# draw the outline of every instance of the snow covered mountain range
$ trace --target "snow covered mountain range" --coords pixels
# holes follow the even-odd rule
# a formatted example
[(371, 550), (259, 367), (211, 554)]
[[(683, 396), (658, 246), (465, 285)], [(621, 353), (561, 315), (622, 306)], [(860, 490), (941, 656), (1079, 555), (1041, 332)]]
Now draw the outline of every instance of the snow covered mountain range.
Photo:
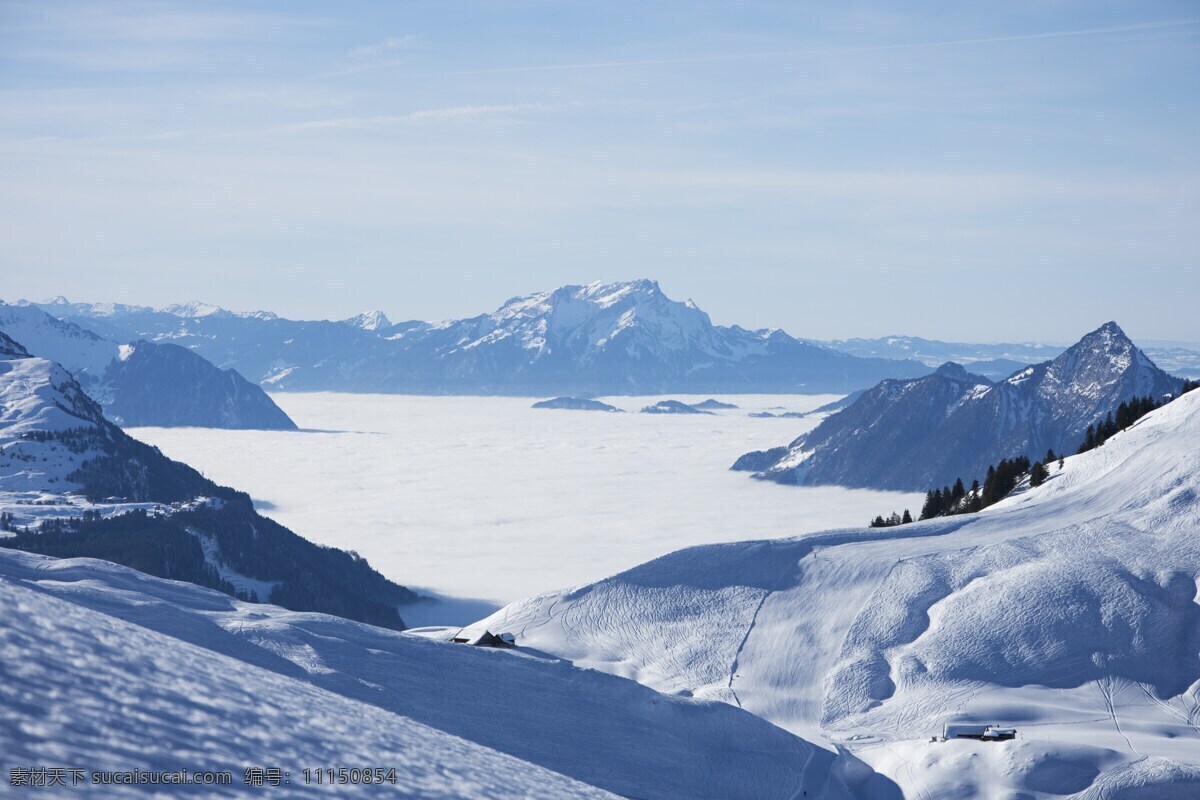
[(99, 401), (109, 419), (123, 426), (181, 426), (294, 430), (296, 425), (261, 388), (249, 382), (234, 370), (219, 369), (191, 350), (168, 343), (153, 343), (132, 337), (109, 340), (80, 325), (58, 319), (31, 305), (15, 306), (0, 302), (0, 328), (35, 355), (54, 361), (70, 371), (93, 399)]
[(248, 495), (213, 483), (191, 468), (128, 436), (109, 420), (66, 368), (45, 359), (33, 357), (7, 335), (0, 334), (0, 510), (4, 515), (0, 546), (60, 556), (93, 556), (123, 563), (148, 572), (298, 609), (321, 610), (393, 628), (404, 627), (397, 606), (419, 600), (417, 594), (384, 578), (356, 555), (313, 544), (255, 511)]
[(846, 392), (871, 385), (885, 377), (911, 377), (929, 371), (918, 362), (856, 357), (801, 341), (779, 330), (757, 330), (717, 326), (694, 303), (669, 300), (654, 280), (570, 286), (509, 300), (495, 312), (457, 321), (392, 323), (380, 311), (337, 322), (291, 321), (267, 312), (237, 314), (198, 303), (156, 310), (139, 306), (75, 303), (58, 298), (38, 306), (56, 317), (90, 328), (111, 339), (172, 342), (188, 348), (223, 367), (233, 367), (260, 384), (279, 390), (321, 390), (461, 394), (575, 395), (677, 392)]
[[(1149, 414), (1093, 451), (1066, 458), (1037, 489), (1022, 483), (1014, 495), (982, 512), (890, 528), (838, 530), (791, 539), (705, 546), (679, 551), (599, 582), (514, 603), (480, 624), (518, 633), (517, 644), (634, 680), (669, 694), (721, 700), (842, 753), (846, 762), (870, 765), (849, 788), (860, 797), (952, 798), (1187, 798), (1200, 796), (1200, 452), (1200, 391), (1193, 391)], [(937, 741), (946, 721), (1012, 725), (1018, 737), (1012, 742)], [(1107, 325), (1095, 340), (1116, 338)], [(890, 789), (878, 783), (880, 773), (896, 784)]]
[(783, 483), (830, 484), (883, 489), (920, 490), (952, 483), (960, 476), (967, 484), (983, 477), (989, 465), (1021, 454), (1039, 460), (1051, 447), (1058, 453), (1074, 453), (1082, 441), (1087, 426), (1100, 421), (1126, 399), (1148, 395), (1158, 398), (1178, 391), (1182, 382), (1161, 370), (1111, 321), (1053, 359), (1021, 370), (996, 384), (953, 363), (941, 366), (931, 375), (909, 380), (885, 380), (787, 446), (744, 455), (732, 468), (757, 472), (758, 476)]
[[(911, 336), (890, 336), (871, 339), (809, 340), (813, 343), (858, 356), (916, 360), (933, 368), (947, 362), (953, 362), (966, 366), (971, 372), (995, 380), (1001, 380), (1026, 366), (1055, 358), (1066, 350), (1066, 346), (1031, 342), (984, 344), (946, 342)], [(1146, 342), (1143, 351), (1160, 367), (1173, 374), (1190, 378), (1200, 378), (1200, 345), (1175, 342)]]

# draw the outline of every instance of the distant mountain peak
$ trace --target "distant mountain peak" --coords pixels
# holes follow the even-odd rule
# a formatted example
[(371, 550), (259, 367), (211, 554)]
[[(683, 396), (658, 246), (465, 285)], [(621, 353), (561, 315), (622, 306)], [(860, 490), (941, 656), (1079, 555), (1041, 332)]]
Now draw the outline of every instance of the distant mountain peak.
[(640, 278), (628, 281), (605, 282), (600, 280), (593, 281), (581, 287), (592, 295), (624, 290), (654, 293), (661, 293), (661, 287), (656, 279)]
[(1123, 371), (1135, 366), (1152, 363), (1116, 323), (1111, 321), (1085, 335), (1051, 362), (1051, 370), (1062, 373), (1078, 373), (1085, 370), (1095, 373), (1099, 370), (1112, 371)]
[(1068, 350), (1092, 347), (1100, 343), (1110, 347), (1116, 346), (1122, 349), (1129, 349), (1135, 346), (1132, 341), (1118, 324), (1114, 321), (1109, 321), (1084, 336)]
[(955, 377), (966, 377), (968, 374), (966, 368), (952, 360), (943, 364), (936, 369), (934, 374), (939, 375)]
[(1111, 386), (1120, 386), (1123, 394), (1141, 396), (1148, 394), (1160, 395), (1164, 392), (1163, 380), (1165, 375), (1144, 352), (1139, 349), (1115, 322), (1110, 321), (1086, 335), (1047, 365), (1043, 394), (1052, 395), (1068, 390), (1080, 395), (1094, 398), (1106, 394)]
[(169, 305), (159, 310), (165, 313), (184, 318), (196, 318), (214, 316), (229, 316), (230, 312), (218, 306), (197, 301), (191, 301), (186, 303)]
[(605, 307), (630, 297), (668, 300), (656, 280), (643, 278), (630, 281), (608, 282), (594, 281), (581, 287), (567, 286), (560, 290), (568, 293), (574, 298), (588, 301)]
[(386, 329), (392, 327), (392, 323), (383, 311), (376, 310), (364, 312), (343, 320), (345, 324), (365, 330), (370, 331), (376, 331)]

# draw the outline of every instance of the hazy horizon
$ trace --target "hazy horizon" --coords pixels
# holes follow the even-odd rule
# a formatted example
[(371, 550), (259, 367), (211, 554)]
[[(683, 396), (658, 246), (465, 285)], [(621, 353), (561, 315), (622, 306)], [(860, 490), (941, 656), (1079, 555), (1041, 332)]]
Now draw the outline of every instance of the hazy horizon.
[[(23, 302), (45, 305), (60, 298), (72, 303), (88, 303), (93, 304), (116, 303), (153, 308), (158, 311), (168, 306), (195, 303), (217, 306), (232, 313), (243, 314), (258, 312), (272, 312), (283, 318), (301, 321), (344, 321), (356, 315), (381, 311), (394, 323), (419, 320), (430, 323), (440, 323), (448, 319), (426, 316), (401, 317), (388, 312), (385, 308), (364, 308), (344, 316), (330, 314), (314, 316), (290, 316), (269, 306), (233, 308), (210, 303), (202, 298), (183, 298), (162, 304), (156, 304), (128, 299), (115, 300), (55, 295), (41, 298), (22, 297), (16, 298), (0, 297), (0, 301), (12, 304)], [(1065, 339), (1031, 336), (1007, 339), (945, 339), (920, 333), (916, 328), (894, 331), (870, 337), (857, 335), (842, 337), (822, 335), (818, 332), (792, 330), (779, 325), (767, 325), (762, 327), (780, 329), (797, 338), (818, 340), (869, 339), (893, 337), (909, 337), (953, 343), (992, 345), (1006, 343), (1021, 344), (1025, 343), (1067, 347), (1089, 332), (1109, 321), (1098, 319), (1091, 327), (1082, 329), (1073, 338)], [(1192, 340), (1143, 337), (1130, 330), (1119, 318), (1115, 320), (1136, 343), (1143, 346), (1162, 347), (1176, 346), (1200, 348), (1200, 335)], [(492, 307), (480, 309), (459, 319), (463, 319), (493, 312), (505, 302), (522, 295), (506, 296)], [(693, 300), (702, 311), (709, 311), (702, 302), (692, 297), (677, 296), (671, 293), (668, 287), (662, 287), (665, 295), (675, 301)], [(749, 327), (736, 320), (713, 320), (714, 325)], [(567, 285), (586, 285), (587, 281)], [(544, 292), (560, 287), (547, 287)]]

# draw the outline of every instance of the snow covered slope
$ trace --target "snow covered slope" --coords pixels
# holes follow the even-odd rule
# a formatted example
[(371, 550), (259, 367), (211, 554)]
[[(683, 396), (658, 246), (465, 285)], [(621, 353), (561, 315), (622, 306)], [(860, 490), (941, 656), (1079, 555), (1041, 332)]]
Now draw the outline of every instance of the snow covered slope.
[(234, 768), (254, 763), (291, 770), (294, 790), (306, 765), (397, 766), (405, 796), (568, 797), (600, 795), (545, 771), (551, 770), (631, 798), (745, 798), (848, 797), (831, 774), (833, 756), (752, 715), (724, 704), (661, 695), (641, 685), (528, 652), (476, 648), (375, 628), (332, 617), (244, 603), (199, 587), (159, 579), (90, 559), (60, 560), (0, 550), (0, 743), (0, 753), (19, 762), (67, 764), (101, 768)]
[(693, 303), (670, 300), (654, 280), (574, 285), (510, 299), (493, 313), (435, 323), (392, 323), (380, 312), (370, 312), (339, 322), (305, 322), (202, 308), (150, 310), (142, 307), (78, 304), (57, 301), (41, 305), (50, 313), (109, 335), (180, 343), (223, 366), (233, 366), (259, 383), (283, 390), (379, 391), (436, 394), (634, 394), (654, 392), (846, 392), (871, 385), (884, 377), (909, 377), (928, 371), (916, 361), (860, 358), (798, 340), (781, 331), (717, 326)]
[(233, 370), (221, 370), (194, 352), (174, 345), (139, 341), (121, 345), (72, 322), (60, 320), (31, 305), (10, 305), (0, 302), (0, 329), (34, 355), (55, 362), (69, 371), (92, 397), (103, 406), (109, 418), (121, 425), (187, 426), (244, 429), (294, 430), (296, 426), (265, 392)]
[[(674, 553), (593, 585), (521, 601), (497, 613), (485, 624), (518, 631), (518, 642), (661, 689), (726, 700), (807, 738), (836, 744), (889, 775), (909, 797), (1085, 796), (1200, 797), (1200, 393), (1196, 390), (1152, 413), (1096, 450), (1071, 458), (1040, 487), (1020, 492), (979, 514), (933, 520), (895, 528), (838, 530), (794, 539), (701, 547)], [(1011, 743), (929, 742), (948, 719), (1014, 724), (1020, 739)], [(1116, 790), (1140, 787), (1146, 793), (1122, 795)]]
[(22, 356), (10, 346), (4, 346), (8, 354), (0, 355), (0, 492), (24, 492), (55, 489), (63, 491), (78, 490), (81, 485), (68, 479), (88, 458), (99, 456), (98, 448), (71, 448), (64, 443), (35, 438), (48, 433), (60, 433), (74, 429), (88, 429), (100, 434), (106, 424), (97, 405), (86, 396), (72, 376), (60, 366), (44, 359)]
[[(338, 766), (394, 768), (396, 785), (371, 786), (370, 790), (424, 798), (598, 798), (612, 795), (380, 708), (309, 684), (298, 669), (291, 674), (239, 660), (205, 645), (201, 637), (236, 639), (201, 617), (191, 620), (158, 597), (134, 595), (166, 617), (155, 630), (87, 606), (89, 600), (103, 607), (103, 583), (74, 598), (62, 587), (43, 590), (35, 571), (49, 563), (28, 562), (34, 574), (17, 578), (11, 573), (13, 553), (0, 553), (0, 618), (0, 743), (6, 782), (11, 768), (36, 765), (86, 769), (83, 786), (60, 791), (107, 797), (146, 797), (150, 787), (86, 785), (94, 773), (105, 771), (229, 771), (233, 780), (226, 786), (154, 786), (170, 796), (227, 797), (269, 795), (275, 797), (362, 796), (362, 786), (305, 785), (303, 770)], [(244, 784), (246, 766), (279, 767), (288, 772), (286, 785), (253, 789)], [(103, 582), (107, 570), (98, 562), (88, 565)], [(177, 634), (201, 639), (200, 643), (181, 640)], [(108, 605), (114, 612), (123, 604), (116, 599)], [(54, 580), (52, 568), (40, 580)], [(265, 649), (259, 661), (272, 660)]]
[(1023, 455), (1040, 460), (1050, 447), (1059, 453), (1076, 451), (1088, 425), (1102, 421), (1106, 413), (1115, 412), (1122, 401), (1149, 395), (1157, 399), (1179, 390), (1181, 382), (1161, 370), (1111, 321), (1087, 335), (1055, 359), (1022, 370), (995, 384), (954, 364), (943, 365), (932, 375), (912, 380), (886, 380), (783, 450), (747, 454), (733, 468), (759, 471), (759, 477), (786, 483), (831, 484), (882, 489), (921, 490), (953, 483), (956, 478), (983, 480), (986, 468), (1002, 459)]

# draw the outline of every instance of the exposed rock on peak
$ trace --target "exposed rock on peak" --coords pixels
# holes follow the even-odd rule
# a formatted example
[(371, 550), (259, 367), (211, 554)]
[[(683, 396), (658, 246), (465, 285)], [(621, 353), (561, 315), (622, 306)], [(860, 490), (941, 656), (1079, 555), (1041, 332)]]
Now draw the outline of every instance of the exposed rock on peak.
[(1112, 321), (1089, 333), (1053, 360), (1025, 368), (996, 384), (953, 363), (945, 363), (930, 376), (909, 380), (886, 380), (791, 444), (778, 458), (755, 452), (738, 460), (734, 468), (758, 470), (759, 476), (784, 483), (834, 484), (885, 489), (916, 490), (984, 477), (985, 468), (1003, 458), (1025, 455), (1036, 460), (1048, 450), (1075, 452), (1088, 425), (1097, 422), (1127, 399), (1149, 395), (1158, 398), (1178, 390), (1181, 381), (1160, 370)]
[(381, 311), (375, 310), (361, 313), (342, 321), (344, 323), (363, 330), (372, 331), (381, 331), (392, 327), (392, 323), (386, 315)]

